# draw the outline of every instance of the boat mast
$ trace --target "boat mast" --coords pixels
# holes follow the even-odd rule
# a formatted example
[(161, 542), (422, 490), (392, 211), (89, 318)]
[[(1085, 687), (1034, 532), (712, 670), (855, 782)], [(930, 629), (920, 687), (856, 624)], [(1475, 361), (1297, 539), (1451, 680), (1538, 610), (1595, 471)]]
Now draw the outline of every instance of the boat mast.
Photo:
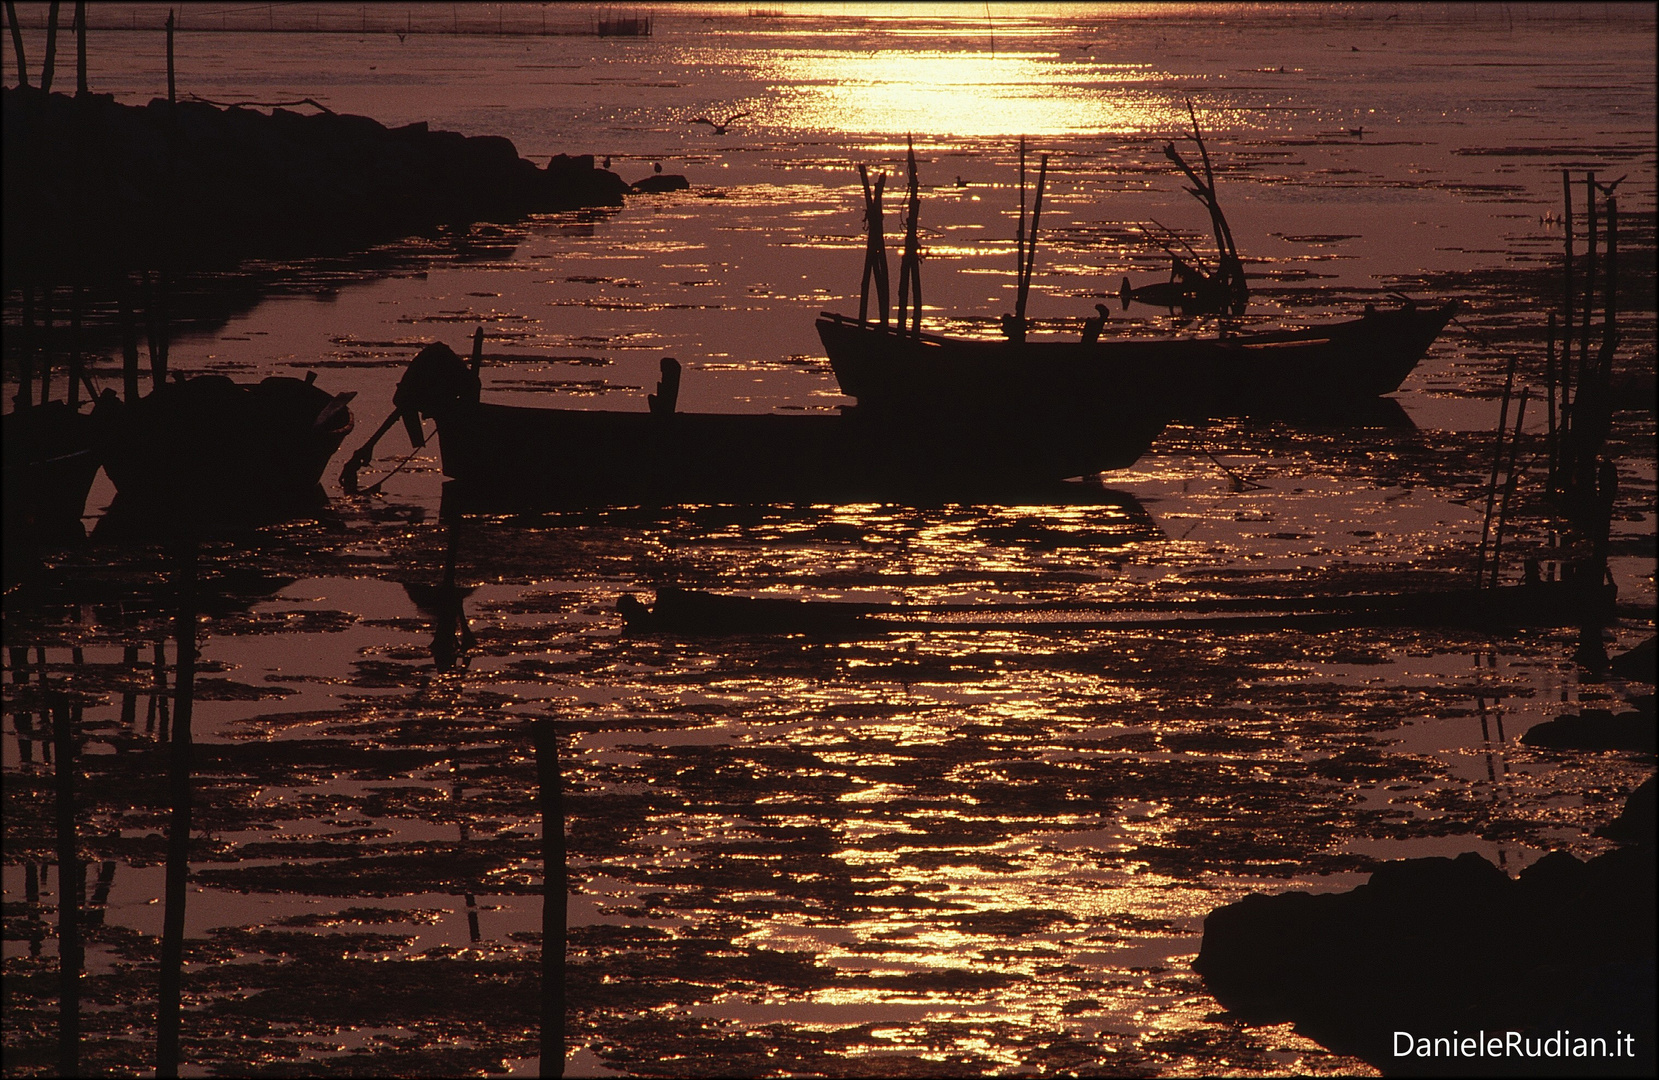
[(919, 180), (912, 139), (907, 135), (908, 161), (908, 192), (903, 253), (901, 258), (898, 296), (897, 325), (901, 334), (906, 330), (907, 303), (913, 298), (913, 314), (911, 318), (911, 333), (920, 335), (920, 316), (922, 305), (921, 279), (919, 270), (920, 256), (918, 234), (919, 204)]
[(1025, 155), (1025, 140), (1022, 135), (1019, 148), (1020, 214), (1016, 235), (1016, 251), (1017, 289), (1015, 313), (1003, 316), (1002, 332), (1013, 341), (1024, 342), (1026, 327), (1025, 313), (1033, 269), (1042, 197), (1046, 179), (1047, 154), (1041, 156), (1031, 219), (1030, 232), (1026, 232), (1025, 210), (1026, 200)]
[(868, 323), (868, 307), (871, 285), (875, 286), (881, 324), (885, 328), (889, 323), (889, 285), (881, 200), (886, 179), (886, 173), (878, 175), (872, 188), (865, 163), (857, 165), (865, 199), (865, 218), (867, 226), (867, 240), (866, 257), (861, 284), (859, 322), (863, 325)]

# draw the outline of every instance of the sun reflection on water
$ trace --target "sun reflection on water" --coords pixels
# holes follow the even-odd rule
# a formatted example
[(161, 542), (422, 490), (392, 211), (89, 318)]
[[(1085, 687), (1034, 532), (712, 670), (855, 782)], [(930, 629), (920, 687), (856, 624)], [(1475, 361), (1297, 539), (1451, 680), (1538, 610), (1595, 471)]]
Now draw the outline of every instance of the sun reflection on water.
[(947, 51), (904, 49), (862, 53), (814, 50), (781, 55), (772, 60), (766, 77), (789, 89), (774, 104), (769, 121), (796, 130), (890, 135), (895, 132), (924, 132), (933, 137), (1002, 137), (1142, 132), (1165, 120), (1133, 86), (1146, 78), (1152, 69), (1141, 64), (1058, 64), (1046, 53), (1004, 54), (981, 51)]

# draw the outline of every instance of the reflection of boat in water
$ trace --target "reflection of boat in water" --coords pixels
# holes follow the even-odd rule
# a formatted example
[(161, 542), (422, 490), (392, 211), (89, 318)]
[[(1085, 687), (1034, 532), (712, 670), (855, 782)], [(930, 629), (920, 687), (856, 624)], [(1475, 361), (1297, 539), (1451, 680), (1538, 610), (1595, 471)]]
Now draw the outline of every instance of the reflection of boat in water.
[(1087, 630), (1137, 632), (1302, 630), (1308, 632), (1337, 631), (1359, 627), (1402, 626), (1488, 628), (1534, 626), (1573, 626), (1610, 617), (1616, 597), (1614, 586), (1586, 579), (1489, 588), (1438, 589), (1313, 597), (1259, 597), (1002, 604), (986, 603), (896, 604), (743, 596), (667, 587), (658, 589), (652, 605), (628, 593), (617, 603), (627, 633), (681, 636), (760, 634), (801, 634), (851, 638), (922, 630), (1075, 633)]
[(117, 505), (202, 516), (235, 515), (322, 500), (320, 480), (328, 461), (352, 427), (351, 393), (332, 395), (316, 386), (312, 378), (269, 377), (256, 384), (239, 384), (224, 376), (206, 375), (167, 383), (133, 402), (122, 402), (110, 395), (101, 400), (93, 415), (107, 430), (105, 469), (117, 491)]
[[(471, 369), (442, 343), (426, 347), (411, 364), (394, 398), (396, 408), (375, 439), (402, 415), (416, 444), (422, 440), (419, 417), (436, 419), (445, 472), (473, 497), (500, 496), (503, 501), (559, 506), (906, 501), (1024, 501), (1045, 490), (1057, 494), (1066, 478), (1129, 466), (1151, 445), (1164, 424), (1150, 416), (1108, 431), (1065, 425), (966, 426), (949, 417), (917, 422), (869, 416), (853, 409), (838, 415), (675, 413), (679, 365), (668, 359), (651, 411), (615, 412), (504, 406), (479, 401), (477, 341)], [(347, 466), (342, 482), (352, 491), (356, 472), (368, 463), (373, 438)]]
[(1430, 309), (1406, 305), (1391, 311), (1368, 310), (1359, 318), (1312, 328), (1202, 338), (1097, 340), (1032, 339), (1023, 341), (955, 338), (903, 331), (826, 312), (816, 326), (843, 393), (858, 399), (860, 409), (906, 414), (1017, 415), (1049, 417), (1053, 423), (1099, 423), (1146, 412), (1170, 419), (1201, 419), (1215, 416), (1317, 414), (1396, 391), (1456, 311), (1456, 300)]

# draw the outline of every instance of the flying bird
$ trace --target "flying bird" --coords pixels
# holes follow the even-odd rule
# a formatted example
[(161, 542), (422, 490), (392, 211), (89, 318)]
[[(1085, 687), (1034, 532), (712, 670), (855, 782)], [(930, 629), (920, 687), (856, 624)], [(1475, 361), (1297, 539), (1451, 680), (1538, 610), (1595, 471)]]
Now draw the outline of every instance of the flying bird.
[(688, 121), (694, 124), (702, 123), (710, 126), (713, 134), (718, 135), (725, 134), (729, 125), (736, 120), (751, 115), (748, 111), (731, 114), (718, 123), (706, 116), (701, 116)]

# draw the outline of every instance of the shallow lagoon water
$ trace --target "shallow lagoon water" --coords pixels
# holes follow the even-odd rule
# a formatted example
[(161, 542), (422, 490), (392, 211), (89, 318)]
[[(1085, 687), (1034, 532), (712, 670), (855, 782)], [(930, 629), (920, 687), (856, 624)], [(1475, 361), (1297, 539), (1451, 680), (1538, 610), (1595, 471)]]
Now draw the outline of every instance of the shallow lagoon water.
[[(1319, 322), (1396, 291), (1471, 302), (1398, 396), (1416, 429), (1331, 430), (1230, 422), (1172, 428), (1136, 467), (1103, 478), (1112, 495), (1070, 507), (678, 507), (441, 521), (436, 449), (415, 455), (375, 499), (339, 496), (317, 518), (214, 541), (202, 551), (203, 593), (228, 597), (204, 619), (195, 712), (197, 820), (187, 918), (185, 1061), (198, 1073), (535, 1071), (541, 895), (530, 720), (559, 721), (569, 824), (571, 1074), (1319, 1073), (1364, 1071), (1283, 1028), (1246, 1028), (1222, 1013), (1190, 969), (1206, 912), (1253, 891), (1350, 889), (1377, 860), (1477, 850), (1513, 871), (1560, 847), (1585, 856), (1652, 759), (1536, 751), (1517, 742), (1527, 727), (1579, 706), (1615, 706), (1638, 687), (1585, 680), (1571, 660), (1577, 631), (1111, 629), (902, 629), (860, 640), (767, 636), (687, 641), (623, 636), (616, 599), (665, 585), (856, 600), (1102, 605), (1444, 582), (1470, 572), (1506, 354), (1540, 369), (1539, 331), (1558, 279), (1560, 167), (1617, 174), (1632, 247), (1651, 251), (1654, 198), (1652, 21), (1440, 16), (1417, 8), (1311, 8), (1225, 21), (1188, 12), (996, 11), (990, 28), (953, 10), (900, 16), (832, 7), (766, 20), (732, 9), (670, 9), (649, 38), (183, 34), (183, 87), (215, 100), (317, 99), (380, 119), (510, 135), (525, 154), (594, 151), (632, 180), (658, 162), (691, 178), (692, 191), (391, 247), (381, 258), (261, 268), (258, 306), (181, 327), (172, 365), (249, 376), (315, 369), (328, 389), (356, 389), (360, 433), (384, 414), (399, 371), (422, 342), (488, 332), (485, 394), (512, 403), (639, 409), (665, 353), (687, 364), (682, 409), (830, 409), (841, 403), (810, 324), (818, 310), (851, 308), (863, 244), (854, 160), (896, 170), (912, 123), (922, 164), (928, 325), (987, 335), (1011, 303), (1016, 136), (1054, 156), (1032, 309), (1043, 331), (1069, 334), (1124, 274), (1151, 281), (1166, 263), (1132, 225), (1162, 220), (1202, 246), (1201, 217), (1160, 156), (1194, 98), (1265, 322)], [(6, 636), (30, 670), (6, 686), (7, 1071), (25, 1074), (52, 1063), (56, 880), (36, 667), (82, 703), (89, 881), (114, 862), (102, 926), (90, 931), (86, 1060), (116, 1073), (145, 1071), (150, 1053), (167, 800), (150, 659), (167, 626), (171, 563), (153, 546), (104, 544), (53, 558), (43, 588), (7, 597)], [(1622, 596), (1614, 652), (1653, 632), (1653, 414), (1619, 413), (1621, 494), (1612, 565)], [(93, 34), (94, 84), (141, 102), (160, 86), (137, 34)], [(451, 538), (472, 646), (451, 664), (438, 585)], [(1652, 372), (1652, 277), (1633, 287), (1621, 362)], [(1168, 315), (1114, 303), (1109, 333), (1167, 333)], [(1550, 559), (1551, 524), (1527, 499), (1515, 548)], [(688, 118), (755, 112), (716, 137)], [(406, 454), (391, 435), (369, 482)]]

